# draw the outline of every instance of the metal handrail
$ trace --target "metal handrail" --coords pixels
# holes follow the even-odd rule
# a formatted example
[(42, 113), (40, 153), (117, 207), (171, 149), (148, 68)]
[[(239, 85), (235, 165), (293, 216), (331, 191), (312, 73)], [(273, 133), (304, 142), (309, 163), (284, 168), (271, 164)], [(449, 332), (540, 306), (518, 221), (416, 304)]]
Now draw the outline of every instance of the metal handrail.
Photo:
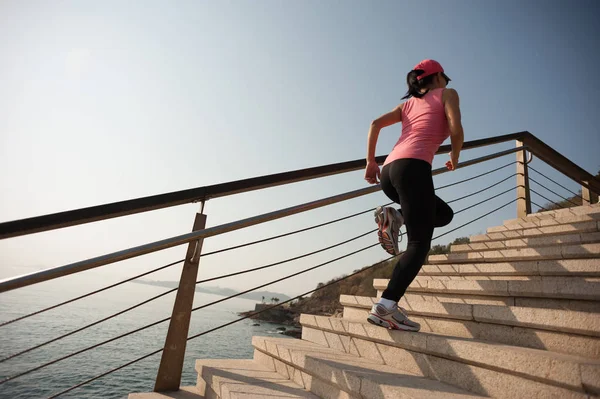
[[(365, 168), (367, 162), (363, 159), (350, 161), (241, 180), (134, 199), (51, 214), (0, 223), (0, 239), (20, 236), (123, 216), (222, 197), (276, 186), (355, 171)], [(531, 134), (526, 131), (510, 134), (465, 142), (462, 149), (470, 149), (517, 140)], [(451, 145), (445, 145), (438, 149), (437, 154), (448, 153), (451, 149)], [(386, 156), (380, 156), (375, 159), (380, 164), (384, 162)]]
[[(205, 238), (233, 231), (274, 220), (315, 209), (354, 198), (370, 194), (380, 190), (380, 186), (376, 185), (302, 204), (228, 223), (168, 238), (81, 261), (20, 276), (0, 280), (0, 293), (22, 287), (91, 269), (124, 260), (140, 256)], [(495, 153), (459, 163), (457, 169), (462, 168), (521, 151), (525, 147), (520, 147)], [(447, 172), (447, 168), (443, 167), (432, 171), (432, 176)]]
[[(145, 197), (35, 217), (0, 223), (0, 239), (19, 236), (82, 224), (201, 201), (282, 185), (360, 170), (367, 166), (364, 159), (350, 161), (247, 179)], [(463, 144), (463, 150), (471, 149), (518, 140), (523, 141), (536, 156), (585, 187), (596, 193), (600, 193), (600, 181), (527, 131), (469, 141)], [(436, 154), (446, 153), (451, 150), (451, 145), (444, 145), (439, 148)], [(380, 164), (384, 162), (386, 156), (380, 156), (375, 159)]]

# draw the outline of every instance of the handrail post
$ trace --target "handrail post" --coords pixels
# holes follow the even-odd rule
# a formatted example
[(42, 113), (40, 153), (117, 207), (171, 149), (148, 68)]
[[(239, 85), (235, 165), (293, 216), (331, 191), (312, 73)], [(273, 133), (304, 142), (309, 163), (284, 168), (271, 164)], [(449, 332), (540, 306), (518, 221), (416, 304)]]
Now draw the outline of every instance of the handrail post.
[[(531, 213), (531, 204), (529, 184), (528, 173), (526, 150), (524, 148), (523, 151), (516, 152), (517, 162), (517, 217), (522, 218)], [(524, 142), (520, 140), (516, 140), (516, 147), (524, 147)]]
[[(155, 392), (175, 391), (179, 390), (181, 379), (193, 303), (203, 238), (189, 243), (172, 313), (154, 389)], [(203, 212), (204, 208), (204, 200), (200, 210), (195, 217), (192, 231), (204, 230), (206, 223), (206, 216)]]
[(582, 195), (583, 205), (588, 205), (594, 203), (598, 203), (598, 194), (595, 193), (589, 190), (588, 185), (589, 187), (589, 183), (586, 181), (583, 182), (587, 185), (585, 186), (582, 185)]

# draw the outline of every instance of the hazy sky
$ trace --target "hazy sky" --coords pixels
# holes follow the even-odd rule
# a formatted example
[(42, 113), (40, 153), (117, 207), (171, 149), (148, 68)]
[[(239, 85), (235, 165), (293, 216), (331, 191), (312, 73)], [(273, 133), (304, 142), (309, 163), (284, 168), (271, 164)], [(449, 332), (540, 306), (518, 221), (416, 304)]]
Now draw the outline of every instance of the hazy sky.
[[(396, 107), (405, 91), (405, 74), (424, 57), (440, 61), (460, 94), (466, 140), (528, 130), (591, 173), (600, 170), (600, 134), (598, 130), (600, 48), (599, 7), (596, 1), (559, 2), (555, 1), (271, 1), (38, 1), (2, 1), (0, 10), (0, 222), (273, 173), (363, 158), (370, 120)], [(60, 265), (190, 231), (197, 205), (190, 205), (0, 242), (0, 278)], [(375, 227), (371, 213), (352, 220), (276, 242), (201, 259), (200, 278), (241, 270), (298, 255), (356, 236)], [(365, 186), (361, 171), (349, 174), (210, 201), (206, 206), (209, 227)], [(388, 200), (379, 193), (277, 222), (206, 240), (204, 250), (213, 250), (310, 225), (373, 207)], [(85, 290), (182, 258), (186, 248), (179, 248), (113, 265), (62, 280), (67, 284), (78, 284)], [(316, 284), (387, 257), (379, 247), (267, 289), (294, 295), (313, 288)], [(240, 289), (248, 288), (374, 243), (374, 234), (334, 250), (260, 273), (210, 284)], [(448, 201), (514, 174), (512, 167), (469, 184), (438, 191)], [(515, 216), (515, 205), (440, 240), (443, 244), (458, 236), (474, 234)], [(513, 160), (513, 155), (478, 167), (436, 177), (436, 186), (458, 180)], [(460, 215), (442, 233), (514, 198), (512, 192)], [(383, 130), (376, 153), (387, 154), (399, 136), (400, 125)], [(539, 161), (531, 164), (576, 191), (578, 186)], [(463, 160), (515, 146), (511, 144), (463, 153)], [(174, 268), (148, 278), (177, 280), (180, 269)], [(486, 198), (481, 196), (452, 204), (457, 210)], [(487, 194), (492, 196), (514, 185), (513, 178)], [(446, 156), (437, 156), (434, 167), (443, 166)], [(554, 200), (557, 196), (537, 188)], [(537, 204), (547, 202), (533, 195)]]

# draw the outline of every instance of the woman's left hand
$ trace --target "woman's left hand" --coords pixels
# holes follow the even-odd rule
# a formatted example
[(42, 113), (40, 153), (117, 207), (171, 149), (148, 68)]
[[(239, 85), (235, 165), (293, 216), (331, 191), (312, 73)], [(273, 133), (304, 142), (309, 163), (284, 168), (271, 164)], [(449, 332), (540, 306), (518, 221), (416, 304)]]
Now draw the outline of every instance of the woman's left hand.
[(379, 183), (380, 175), (380, 169), (378, 164), (374, 160), (368, 162), (367, 165), (365, 172), (365, 179), (368, 183), (373, 184), (377, 184)]

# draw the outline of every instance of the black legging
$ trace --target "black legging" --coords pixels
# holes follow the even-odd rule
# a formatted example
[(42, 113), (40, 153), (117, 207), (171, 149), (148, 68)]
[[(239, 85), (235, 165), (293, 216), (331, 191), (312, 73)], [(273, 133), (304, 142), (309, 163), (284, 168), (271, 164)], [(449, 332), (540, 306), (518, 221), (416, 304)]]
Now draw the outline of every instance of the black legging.
[(406, 227), (408, 240), (406, 251), (401, 255), (395, 267), (387, 288), (383, 293), (381, 297), (398, 302), (404, 294), (407, 288), (417, 275), (425, 261), (430, 248), (434, 227), (441, 227), (450, 223), (453, 218), (454, 213), (448, 204), (435, 195), (432, 177), (432, 168), (428, 162), (416, 159), (399, 159), (384, 166), (381, 172), (381, 186), (384, 193), (393, 201), (400, 204)]

